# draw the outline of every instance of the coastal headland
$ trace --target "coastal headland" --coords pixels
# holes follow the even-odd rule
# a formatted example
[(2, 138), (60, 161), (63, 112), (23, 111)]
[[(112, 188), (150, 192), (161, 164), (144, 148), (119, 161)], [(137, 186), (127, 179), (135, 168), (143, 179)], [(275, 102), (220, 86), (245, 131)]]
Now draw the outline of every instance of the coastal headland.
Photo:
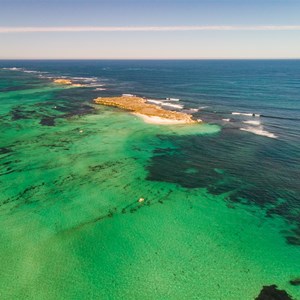
[(166, 110), (156, 105), (147, 103), (145, 99), (135, 96), (123, 96), (116, 97), (100, 97), (93, 100), (97, 104), (116, 107), (127, 110), (136, 115), (142, 118), (145, 122), (149, 123), (158, 124), (186, 124), (199, 123), (200, 121), (194, 120), (190, 114), (174, 111)]

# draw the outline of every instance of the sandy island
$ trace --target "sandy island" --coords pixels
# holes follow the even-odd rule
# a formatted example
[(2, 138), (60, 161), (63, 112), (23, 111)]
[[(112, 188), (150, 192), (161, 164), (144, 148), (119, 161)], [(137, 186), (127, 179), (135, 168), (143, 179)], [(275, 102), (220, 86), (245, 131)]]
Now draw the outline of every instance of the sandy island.
[(139, 97), (133, 96), (123, 96), (117, 97), (101, 97), (94, 99), (95, 104), (99, 104), (121, 108), (129, 111), (138, 116), (142, 118), (145, 122), (155, 124), (186, 124), (197, 123), (201, 122), (193, 119), (191, 115), (184, 113), (174, 111), (166, 110), (156, 105), (147, 103), (145, 99)]

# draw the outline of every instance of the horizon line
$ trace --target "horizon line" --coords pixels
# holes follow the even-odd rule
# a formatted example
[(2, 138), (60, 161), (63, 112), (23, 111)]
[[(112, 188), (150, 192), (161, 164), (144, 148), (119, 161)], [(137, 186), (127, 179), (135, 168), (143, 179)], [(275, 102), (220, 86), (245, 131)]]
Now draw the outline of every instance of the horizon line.
[(204, 58), (206, 57), (200, 58), (179, 58), (181, 57), (175, 58), (1, 58), (0, 56), (0, 61), (21, 61), (25, 60), (40, 61), (46, 61), (53, 60), (51, 61), (63, 60), (72, 61), (81, 60), (85, 61), (92, 60), (137, 60), (135, 61), (142, 60), (300, 60), (300, 57), (237, 57), (233, 58), (227, 57), (214, 57), (208, 58), (210, 57)]
[(218, 26), (116, 26), (74, 26), (44, 27), (37, 26), (39, 27), (0, 27), (0, 33), (24, 33), (55, 32), (136, 32), (140, 31), (147, 32), (156, 32), (163, 31), (161, 32), (176, 31), (300, 31), (300, 25), (268, 25), (246, 26), (225, 26), (222, 25)]

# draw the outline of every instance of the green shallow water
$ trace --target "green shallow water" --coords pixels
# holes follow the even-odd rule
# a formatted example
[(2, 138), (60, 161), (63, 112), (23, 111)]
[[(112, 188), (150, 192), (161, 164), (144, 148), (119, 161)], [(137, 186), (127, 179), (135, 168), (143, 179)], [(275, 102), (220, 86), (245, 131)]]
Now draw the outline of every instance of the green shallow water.
[[(2, 93), (1, 112), (1, 156), (0, 259), (0, 294), (3, 299), (254, 299), (259, 293), (263, 285), (276, 284), (300, 300), (300, 288), (291, 286), (288, 281), (299, 276), (299, 247), (287, 244), (280, 233), (289, 227), (279, 218), (265, 218), (263, 211), (256, 207), (228, 203), (226, 194), (212, 195), (204, 188), (185, 188), (176, 184), (149, 180), (147, 167), (159, 149), (168, 149), (170, 153), (178, 151), (173, 138), (190, 135), (219, 137), (220, 127), (212, 125), (175, 126), (158, 126), (146, 124), (136, 117), (124, 112), (99, 106), (92, 114), (58, 118), (54, 126), (42, 126), (36, 116), (61, 115), (50, 106), (40, 105), (46, 102), (57, 101), (57, 87), (49, 86), (38, 86), (36, 90), (7, 92)], [(17, 105), (22, 117), (12, 121), (9, 111)], [(140, 197), (145, 197), (145, 203), (137, 203)], [(191, 177), (194, 172), (191, 168), (186, 175)]]

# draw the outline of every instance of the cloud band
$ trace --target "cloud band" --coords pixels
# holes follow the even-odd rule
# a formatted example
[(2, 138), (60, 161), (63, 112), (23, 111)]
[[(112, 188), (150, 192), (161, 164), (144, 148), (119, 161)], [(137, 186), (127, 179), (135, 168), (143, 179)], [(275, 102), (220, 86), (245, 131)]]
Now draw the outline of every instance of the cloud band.
[(300, 31), (300, 25), (282, 26), (274, 26), (269, 26), (159, 26), (121, 27), (98, 27), (100, 26), (93, 27), (89, 26), (77, 27), (0, 27), (0, 33), (21, 33), (58, 32), (137, 32), (141, 31), (146, 32), (156, 32), (160, 31), (164, 32), (171, 31)]

